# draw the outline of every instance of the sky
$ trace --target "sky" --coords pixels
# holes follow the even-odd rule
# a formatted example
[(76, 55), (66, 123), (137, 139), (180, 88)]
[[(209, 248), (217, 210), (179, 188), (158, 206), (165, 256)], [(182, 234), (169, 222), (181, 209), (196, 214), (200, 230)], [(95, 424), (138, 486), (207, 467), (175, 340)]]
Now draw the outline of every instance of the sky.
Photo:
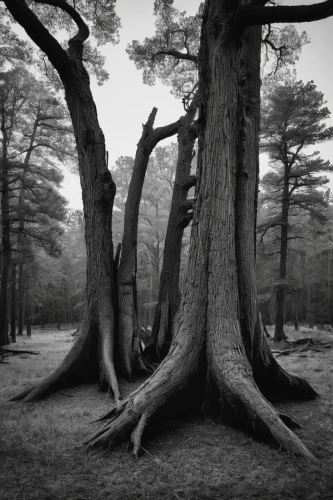
[[(101, 51), (106, 58), (106, 68), (110, 75), (109, 80), (100, 87), (92, 79), (92, 90), (97, 108), (99, 120), (105, 136), (107, 149), (109, 153), (109, 169), (113, 166), (119, 155), (135, 156), (136, 146), (142, 134), (142, 124), (146, 122), (149, 114), (154, 106), (158, 108), (155, 126), (162, 126), (174, 121), (184, 113), (181, 101), (171, 96), (169, 88), (157, 82), (153, 87), (142, 84), (142, 74), (129, 59), (125, 51), (128, 44), (135, 40), (143, 41), (145, 37), (152, 36), (155, 32), (153, 10), (154, 0), (118, 0), (116, 6), (117, 13), (121, 20), (120, 44), (104, 46)], [(313, 79), (319, 90), (324, 93), (328, 108), (333, 112), (333, 66), (331, 62), (331, 49), (333, 45), (333, 17), (319, 22), (298, 24), (298, 29), (306, 31), (312, 43), (304, 46), (299, 60), (296, 64), (297, 78), (306, 82)], [(80, 184), (78, 176), (66, 172), (63, 193), (70, 200), (69, 207), (82, 208)], [(174, 0), (174, 6), (180, 10), (194, 15), (201, 0)], [(333, 162), (333, 143), (329, 142), (318, 147), (323, 158)], [(280, 0), (281, 5), (294, 5), (318, 3), (322, 0)], [(267, 169), (267, 165), (261, 164), (261, 174)], [(166, 144), (165, 140), (158, 145)]]

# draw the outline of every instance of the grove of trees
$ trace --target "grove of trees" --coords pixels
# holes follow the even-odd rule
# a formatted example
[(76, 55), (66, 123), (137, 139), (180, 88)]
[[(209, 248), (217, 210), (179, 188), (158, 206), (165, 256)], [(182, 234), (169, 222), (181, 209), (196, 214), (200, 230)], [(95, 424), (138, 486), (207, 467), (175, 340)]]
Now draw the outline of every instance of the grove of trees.
[[(94, 45), (87, 43), (91, 31), (95, 44), (116, 41), (119, 24), (113, 0), (2, 0), (0, 10), (7, 20), (11, 15), (45, 56), (57, 74), (51, 78), (62, 86), (72, 126), (67, 125), (66, 110), (60, 111), (57, 100), (36, 100), (30, 120), (41, 134), (24, 129), (25, 141), (15, 145), (18, 133), (11, 132), (22, 107), (25, 93), (21, 88), (11, 105), (10, 120), (6, 122), (6, 93), (1, 86), (2, 130), (2, 258), (0, 323), (4, 329), (1, 343), (6, 343), (7, 294), (13, 250), (17, 245), (19, 262), (29, 258), (29, 245), (40, 245), (31, 258), (26, 289), (30, 310), (35, 277), (42, 274), (43, 262), (59, 251), (51, 236), (64, 230), (65, 222), (77, 235), (67, 234), (67, 246), (44, 289), (54, 289), (54, 311), (67, 310), (67, 320), (73, 317), (73, 304), (82, 306), (82, 319), (76, 342), (54, 374), (11, 399), (33, 401), (64, 385), (96, 379), (113, 394), (115, 404), (103, 418), (109, 422), (87, 441), (88, 447), (109, 446), (128, 436), (138, 457), (145, 428), (156, 416), (205, 411), (237, 424), (256, 436), (311, 461), (315, 458), (292, 430), (299, 424), (273, 407), (275, 399), (313, 399), (317, 394), (306, 381), (283, 370), (271, 352), (262, 323), (256, 273), (256, 221), (259, 206), (261, 240), (258, 245), (258, 261), (264, 260), (268, 240), (272, 262), (259, 272), (274, 275), (263, 294), (273, 290), (276, 297), (276, 338), (283, 336), (284, 315), (293, 277), (309, 268), (307, 258), (321, 261), (330, 274), (324, 285), (328, 306), (331, 300), (330, 231), (324, 237), (319, 260), (313, 249), (297, 248), (298, 242), (322, 231), (323, 224), (329, 224), (328, 194), (321, 188), (327, 181), (316, 174), (332, 168), (314, 152), (305, 152), (306, 147), (331, 138), (332, 130), (322, 122), (329, 116), (323, 97), (312, 82), (273, 82), (264, 96), (262, 144), (275, 170), (262, 178), (262, 191), (259, 196), (259, 139), (262, 42), (276, 55), (276, 70), (296, 58), (303, 40), (293, 29), (278, 32), (270, 27), (281, 23), (318, 21), (333, 14), (332, 0), (305, 6), (278, 6), (266, 0), (206, 0), (195, 17), (174, 10), (172, 0), (155, 0), (156, 35), (142, 43), (135, 41), (127, 50), (149, 84), (160, 77), (184, 103), (185, 115), (162, 127), (154, 128), (155, 107), (144, 126), (134, 160), (124, 156), (116, 162), (114, 178), (109, 170), (104, 135), (99, 124), (87, 68), (104, 77)], [(82, 247), (80, 214), (66, 215), (65, 204), (53, 186), (60, 182), (58, 170), (39, 157), (42, 146), (51, 149), (59, 162), (68, 157), (77, 159), (82, 192), (86, 256), (76, 254), (76, 261), (70, 260), (71, 248)], [(149, 304), (156, 303), (152, 334), (145, 350), (141, 347), (138, 305), (139, 289), (145, 278), (151, 280)], [(123, 400), (118, 385), (119, 374), (131, 380), (138, 370), (153, 370), (150, 378)], [(183, 231), (192, 222), (186, 267), (180, 288)], [(158, 147), (149, 164), (150, 155), (159, 141), (178, 133), (177, 152)], [(296, 290), (310, 287), (307, 314), (311, 315), (311, 295), (321, 293), (311, 279)], [(68, 48), (58, 42), (54, 34), (59, 30), (68, 32)], [(86, 280), (77, 271), (86, 257)], [(71, 151), (69, 133), (75, 136), (76, 152)], [(145, 276), (147, 259), (153, 272)], [(163, 197), (168, 190), (170, 196), (163, 208)], [(16, 121), (21, 128), (28, 114)], [(5, 28), (2, 36), (11, 38)], [(287, 257), (293, 247), (294, 258)]]

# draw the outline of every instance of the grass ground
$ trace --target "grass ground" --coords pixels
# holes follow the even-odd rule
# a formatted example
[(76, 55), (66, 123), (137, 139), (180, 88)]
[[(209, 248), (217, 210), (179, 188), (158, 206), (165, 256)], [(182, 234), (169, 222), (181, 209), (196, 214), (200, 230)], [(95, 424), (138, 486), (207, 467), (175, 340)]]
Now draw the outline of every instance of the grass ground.
[[(40, 351), (40, 356), (17, 356), (8, 358), (9, 363), (0, 365), (0, 500), (112, 500), (205, 500), (222, 499), (245, 500), (287, 500), (291, 499), (326, 500), (333, 498), (333, 349), (317, 353), (294, 354), (278, 358), (285, 368), (308, 379), (321, 396), (317, 401), (303, 403), (287, 403), (278, 405), (282, 411), (291, 415), (304, 426), (298, 434), (319, 460), (318, 464), (309, 465), (287, 454), (254, 441), (248, 435), (210, 419), (198, 419), (182, 422), (166, 421), (144, 444), (146, 452), (138, 462), (126, 450), (126, 443), (109, 452), (103, 451), (87, 452), (78, 445), (100, 425), (90, 423), (110, 408), (110, 401), (106, 395), (97, 391), (93, 384), (64, 390), (39, 403), (7, 403), (8, 398), (26, 386), (38, 381), (53, 370), (72, 345), (71, 331), (59, 332), (54, 330), (44, 332), (33, 331), (31, 340), (23, 336), (17, 344), (17, 348)], [(333, 340), (333, 335), (314, 331), (297, 333), (291, 330), (287, 333), (290, 338), (309, 337)], [(123, 392), (129, 392), (129, 385), (123, 384)]]

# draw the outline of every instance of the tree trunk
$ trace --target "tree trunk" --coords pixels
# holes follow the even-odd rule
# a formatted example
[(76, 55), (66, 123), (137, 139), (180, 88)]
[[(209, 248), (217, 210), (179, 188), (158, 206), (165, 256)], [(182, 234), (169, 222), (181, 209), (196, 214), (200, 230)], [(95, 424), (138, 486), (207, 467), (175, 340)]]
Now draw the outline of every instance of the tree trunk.
[(295, 303), (295, 319), (294, 323), (295, 329), (297, 332), (299, 329), (299, 291), (296, 291), (295, 294), (295, 299), (294, 297)]
[(7, 129), (4, 97), (0, 96), (1, 116), (2, 151), (1, 166), (1, 235), (2, 251), (1, 255), (2, 261), (1, 282), (0, 293), (0, 346), (9, 344), (8, 331), (8, 282), (10, 273), (11, 257), (10, 225), (9, 212), (9, 165), (7, 155), (8, 136)]
[(197, 108), (197, 95), (193, 101), (187, 114), (182, 118), (178, 133), (178, 157), (170, 211), (164, 247), (163, 265), (160, 277), (158, 301), (155, 310), (151, 336), (144, 352), (144, 358), (149, 362), (154, 361), (156, 357), (160, 362), (168, 353), (173, 335), (172, 330), (173, 321), (180, 303), (179, 284), (179, 276), (182, 242), (184, 230), (192, 219), (192, 212), (188, 211), (193, 209), (193, 200), (187, 200), (187, 195), (190, 188), (195, 185), (195, 177), (190, 176), (194, 144), (197, 137), (197, 127), (193, 123)]
[(119, 367), (120, 373), (128, 379), (132, 379), (133, 370), (137, 367), (140, 355), (139, 344), (139, 329), (137, 313), (136, 281), (137, 265), (137, 241), (139, 210), (143, 185), (151, 152), (159, 141), (171, 136), (177, 132), (179, 122), (155, 129), (153, 127), (156, 115), (157, 109), (153, 108), (147, 122), (143, 127), (143, 132), (137, 147), (134, 165), (125, 206), (124, 221), (124, 229), (122, 241), (122, 250), (120, 263), (117, 275), (118, 281), (118, 297), (119, 319), (118, 341)]
[(11, 296), (11, 332), (10, 330), (11, 341), (16, 344), (16, 264), (12, 263), (12, 268)]
[(18, 239), (19, 263), (19, 311), (18, 334), (19, 336), (23, 334), (25, 312), (24, 293), (24, 273), (25, 251), (25, 235), (24, 231), (25, 227), (25, 210), (24, 206), (25, 192), (25, 182), (36, 136), (38, 126), (40, 119), (40, 106), (37, 106), (36, 115), (30, 138), (28, 150), (24, 158), (23, 168), (19, 198), (19, 215), (20, 217), (18, 231)]
[[(287, 266), (288, 236), (288, 219), (290, 198), (289, 193), (289, 171), (290, 171), (287, 154), (287, 145), (285, 141), (284, 148), (284, 180), (282, 206), (281, 221), (280, 244), (280, 263), (279, 276), (280, 280), (285, 280), (286, 276)], [(276, 299), (277, 313), (275, 325), (274, 341), (279, 341), (284, 340), (287, 338), (284, 332), (285, 302), (285, 284), (280, 284), (276, 293)]]
[[(287, 375), (279, 366), (269, 351), (262, 327), (258, 310), (255, 281), (255, 218), (257, 202), (258, 172), (258, 115), (259, 109), (261, 28), (248, 28), (243, 35), (232, 29), (232, 3), (226, 0), (207, 0), (204, 8), (199, 67), (200, 72), (199, 141), (198, 178), (186, 286), (182, 301), (182, 319), (179, 332), (172, 344), (168, 355), (150, 378), (109, 413), (110, 422), (86, 442), (91, 447), (102, 444), (109, 446), (134, 429), (131, 435), (135, 456), (139, 452), (143, 432), (147, 424), (158, 409), (178, 393), (182, 395), (181, 399), (189, 408), (189, 399), (198, 399), (209, 408), (218, 407), (224, 418), (240, 424), (254, 434), (306, 459), (313, 459), (312, 455), (289, 428), (295, 424), (290, 418), (279, 414), (267, 401), (266, 396), (311, 398), (316, 394), (304, 380)], [(180, 412), (179, 400), (173, 410)], [(183, 394), (187, 387), (187, 399)], [(199, 386), (206, 386), (202, 392)], [(247, 4), (247, 0), (238, 3)]]
[(19, 336), (23, 335), (24, 319), (25, 311), (24, 313), (25, 308), (24, 299), (24, 269), (23, 256), (21, 255), (19, 263), (19, 269), (18, 290), (19, 305), (18, 318), (18, 331), (17, 335)]
[[(116, 324), (115, 303), (115, 289), (113, 263), (112, 225), (112, 211), (115, 192), (115, 186), (107, 167), (104, 135), (99, 126), (96, 109), (91, 93), (88, 75), (82, 63), (83, 42), (75, 36), (69, 43), (69, 54), (71, 62), (71, 70), (60, 73), (64, 86), (66, 99), (73, 125), (77, 149), (85, 222), (85, 237), (87, 252), (87, 268), (86, 307), (78, 339), (57, 370), (38, 385), (29, 388), (11, 399), (14, 400), (23, 399), (30, 401), (40, 398), (64, 384), (80, 383), (98, 377), (100, 385), (109, 387), (117, 401), (120, 395), (114, 365), (114, 337)], [(19, 20), (24, 27), (24, 16)], [(11, 11), (12, 5), (6, 4)]]
[(31, 309), (30, 294), (29, 285), (27, 285), (25, 297), (26, 311), (25, 309), (26, 315), (26, 325), (27, 337), (31, 338)]

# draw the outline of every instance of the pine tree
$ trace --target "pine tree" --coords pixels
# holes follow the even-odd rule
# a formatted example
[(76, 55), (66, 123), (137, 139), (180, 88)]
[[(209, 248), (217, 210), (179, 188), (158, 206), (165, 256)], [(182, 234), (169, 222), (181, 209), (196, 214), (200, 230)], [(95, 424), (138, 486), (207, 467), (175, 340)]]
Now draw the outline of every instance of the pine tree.
[(329, 182), (328, 178), (319, 174), (333, 171), (333, 166), (327, 161), (322, 160), (317, 152), (311, 152), (308, 148), (322, 142), (332, 139), (333, 135), (333, 127), (327, 127), (324, 122), (331, 114), (325, 106), (325, 102), (323, 94), (317, 90), (313, 82), (305, 83), (291, 80), (279, 83), (266, 90), (264, 101), (261, 112), (262, 148), (269, 155), (272, 171), (266, 174), (262, 180), (262, 186), (265, 192), (265, 198), (271, 209), (266, 221), (261, 226), (262, 232), (273, 231), (280, 243), (279, 254), (279, 281), (276, 287), (276, 305), (277, 309), (274, 340), (282, 340), (286, 338), (283, 329), (286, 291), (288, 245), (289, 240), (298, 236), (296, 230), (299, 221), (291, 222), (302, 213), (308, 213), (319, 219), (324, 219), (323, 210), (328, 204), (327, 192), (320, 188)]

